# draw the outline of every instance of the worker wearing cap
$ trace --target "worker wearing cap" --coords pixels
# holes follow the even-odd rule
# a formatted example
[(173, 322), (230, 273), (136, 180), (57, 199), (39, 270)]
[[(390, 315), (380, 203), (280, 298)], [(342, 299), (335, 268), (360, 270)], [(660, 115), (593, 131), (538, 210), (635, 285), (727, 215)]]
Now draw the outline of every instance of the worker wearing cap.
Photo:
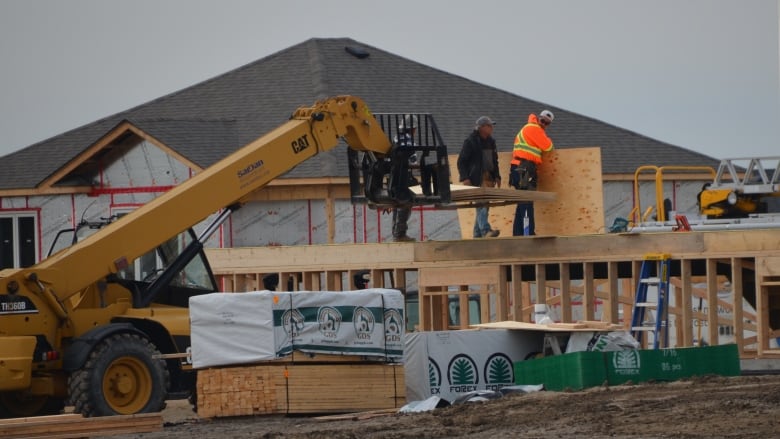
[[(532, 113), (528, 117), (528, 123), (522, 127), (515, 137), (512, 159), (510, 165), (510, 177), (509, 184), (519, 190), (536, 190), (538, 182), (537, 168), (542, 162), (542, 153), (553, 150), (553, 142), (547, 135), (546, 130), (555, 118), (550, 110), (542, 110), (538, 116)], [(535, 235), (534, 208), (532, 201), (517, 203), (513, 228), (513, 236)]]
[[(492, 135), (495, 123), (489, 116), (483, 116), (477, 119), (474, 129), (464, 142), (457, 161), (460, 182), (464, 185), (482, 187), (500, 187), (501, 179), (498, 164), (498, 159), (496, 143)], [(489, 208), (485, 207), (476, 207), (476, 216), (473, 231), (473, 238), (490, 237), (495, 237), (499, 235), (499, 230), (493, 230), (488, 220)]]

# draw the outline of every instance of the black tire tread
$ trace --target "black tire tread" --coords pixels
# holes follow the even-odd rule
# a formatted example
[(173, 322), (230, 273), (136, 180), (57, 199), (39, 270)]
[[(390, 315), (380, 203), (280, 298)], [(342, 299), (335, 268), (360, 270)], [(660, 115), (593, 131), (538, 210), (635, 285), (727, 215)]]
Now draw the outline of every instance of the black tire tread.
[[(121, 333), (113, 335), (98, 343), (89, 356), (83, 367), (71, 374), (68, 387), (70, 398), (76, 413), (80, 413), (86, 417), (108, 416), (117, 414), (95, 394), (101, 389), (94, 389), (90, 382), (94, 373), (101, 372), (95, 370), (98, 365), (98, 360), (104, 356), (121, 352), (127, 352), (140, 351), (151, 358), (160, 353), (150, 341), (136, 334)], [(170, 383), (170, 375), (164, 360), (160, 359), (151, 361), (161, 368), (164, 383), (160, 386), (154, 385), (154, 389), (163, 391), (162, 398), (152, 406), (147, 406), (141, 413), (159, 412), (164, 408)]]

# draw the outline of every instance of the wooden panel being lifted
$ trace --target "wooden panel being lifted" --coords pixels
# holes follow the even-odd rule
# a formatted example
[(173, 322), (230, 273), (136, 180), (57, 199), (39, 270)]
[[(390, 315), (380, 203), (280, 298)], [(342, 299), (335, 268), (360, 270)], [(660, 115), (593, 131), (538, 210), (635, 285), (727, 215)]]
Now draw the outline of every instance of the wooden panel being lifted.
[[(604, 220), (601, 155), (598, 147), (555, 150), (544, 155), (544, 162), (539, 168), (539, 192), (555, 193), (555, 199), (551, 201), (538, 201), (534, 203), (536, 230), (536, 235), (573, 235), (601, 233), (605, 230)], [(511, 236), (516, 204), (490, 208), (489, 220), (494, 229), (500, 230), (500, 236)], [(458, 216), (461, 228), (461, 236), (465, 239), (472, 238), (475, 213), (473, 209), (459, 209)], [(509, 188), (509, 164), (511, 160), (511, 152), (499, 153), (499, 164), (503, 188)], [(449, 156), (452, 183), (458, 184), (457, 155)]]

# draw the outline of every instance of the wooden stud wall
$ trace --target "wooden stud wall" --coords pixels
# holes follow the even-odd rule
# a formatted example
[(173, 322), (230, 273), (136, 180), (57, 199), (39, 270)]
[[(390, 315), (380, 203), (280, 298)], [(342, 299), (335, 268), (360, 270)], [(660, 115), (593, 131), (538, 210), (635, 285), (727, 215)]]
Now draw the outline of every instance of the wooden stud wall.
[[(533, 311), (533, 297), (543, 297), (547, 305), (560, 305), (564, 323), (577, 311), (587, 320), (593, 320), (593, 305), (601, 300), (604, 321), (618, 324), (622, 313), (624, 325), (629, 322), (637, 273), (643, 256), (648, 253), (668, 252), (679, 272), (673, 276), (677, 304), (670, 311), (676, 323), (678, 346), (693, 346), (700, 330), (713, 343), (719, 343), (718, 326), (733, 326), (742, 358), (780, 357), (778, 349), (770, 349), (770, 341), (780, 335), (780, 328), (771, 329), (770, 316), (780, 313), (780, 230), (731, 230), (718, 232), (691, 232), (500, 238), (477, 240), (254, 248), (206, 249), (213, 269), (227, 291), (248, 291), (240, 285), (255, 284), (261, 273), (276, 273), (301, 279), (307, 290), (342, 289), (356, 270), (371, 269), (374, 286), (403, 289), (409, 279), (420, 292), (421, 321), (426, 329), (449, 329), (447, 296), (451, 288), (457, 296), (467, 296), (469, 285), (478, 287), (485, 297), (493, 296), (496, 308), (489, 313), (499, 319), (529, 322)], [(742, 308), (741, 297), (751, 297), (741, 287), (754, 281), (757, 287), (755, 317)], [(732, 314), (730, 318), (698, 311), (699, 297)], [(731, 276), (735, 303), (724, 301), (717, 296), (727, 275)], [(328, 276), (335, 281), (328, 283), (307, 283), (306, 279), (324, 279)], [(554, 280), (546, 274), (552, 268), (565, 275)], [(578, 295), (587, 306), (573, 302), (573, 295)], [(756, 332), (757, 336), (743, 336), (743, 330)], [(702, 321), (708, 326), (693, 326)], [(479, 320), (486, 321), (486, 313)]]

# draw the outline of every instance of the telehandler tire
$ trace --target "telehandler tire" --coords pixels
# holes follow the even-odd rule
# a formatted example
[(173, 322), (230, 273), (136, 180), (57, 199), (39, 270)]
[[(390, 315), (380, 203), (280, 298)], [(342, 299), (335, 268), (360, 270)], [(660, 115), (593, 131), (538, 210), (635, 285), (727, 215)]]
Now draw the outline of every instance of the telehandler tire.
[(31, 396), (21, 392), (4, 392), (0, 394), (0, 418), (16, 418), (60, 414), (64, 408), (65, 404), (63, 398), (50, 397), (46, 396)]
[(139, 335), (123, 333), (110, 336), (96, 345), (83, 367), (71, 375), (69, 382), (69, 392), (76, 412), (88, 417), (160, 412), (164, 407), (169, 386), (169, 373), (164, 360), (154, 358), (161, 353), (147, 340)]

